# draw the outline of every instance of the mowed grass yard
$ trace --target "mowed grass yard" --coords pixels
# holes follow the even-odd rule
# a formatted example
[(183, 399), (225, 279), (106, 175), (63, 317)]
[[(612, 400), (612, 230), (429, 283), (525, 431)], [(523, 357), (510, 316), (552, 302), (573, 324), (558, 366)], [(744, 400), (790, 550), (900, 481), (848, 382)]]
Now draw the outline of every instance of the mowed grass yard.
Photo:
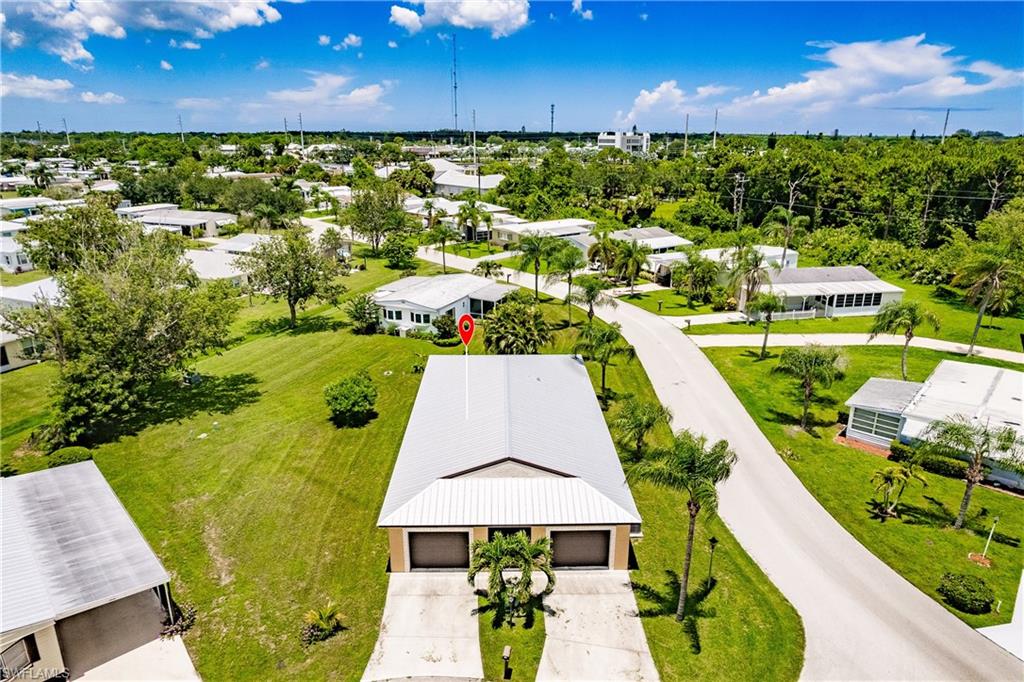
[[(485, 256), (503, 253), (502, 248), (485, 241), (469, 242), (459, 242), (446, 244), (444, 250), (446, 253), (472, 259), (476, 259)], [(433, 249), (439, 250), (437, 246), (432, 246)]]
[(618, 297), (618, 300), (631, 304), (653, 313), (665, 316), (682, 316), (706, 314), (714, 312), (709, 304), (695, 301), (693, 307), (688, 306), (686, 295), (677, 294), (673, 289), (663, 289), (655, 291), (639, 292), (632, 295), (628, 294)]
[(43, 279), (48, 276), (46, 272), (39, 270), (32, 270), (20, 273), (13, 273), (0, 270), (0, 286), (7, 287), (11, 287), (29, 283)]
[[(939, 296), (934, 286), (918, 284), (890, 276), (882, 276), (885, 280), (905, 289), (904, 300), (918, 301), (939, 318), (941, 329), (937, 332), (927, 325), (920, 326), (916, 332), (919, 336), (936, 338), (966, 344), (970, 342), (977, 316), (977, 309), (960, 300), (946, 299)], [(827, 319), (785, 320), (774, 322), (771, 327), (772, 333), (866, 333), (870, 331), (874, 316), (858, 316)], [(1020, 334), (1024, 334), (1024, 316), (992, 317), (986, 315), (977, 339), (977, 345), (1018, 351), (1022, 350)], [(692, 326), (688, 334), (763, 333), (763, 326), (743, 323), (720, 324)]]
[[(776, 449), (791, 448), (797, 458), (786, 462), (820, 503), (869, 550), (928, 595), (941, 602), (936, 589), (944, 572), (964, 573), (984, 578), (1002, 601), (1001, 613), (970, 615), (946, 607), (974, 628), (1009, 622), (1024, 562), (1021, 535), (1024, 524), (1024, 498), (982, 487), (975, 489), (965, 530), (954, 532), (951, 527), (964, 491), (963, 481), (926, 473), (927, 487), (910, 484), (902, 498), (902, 518), (881, 521), (871, 516), (871, 505), (875, 495), (870, 479), (874, 472), (891, 465), (881, 457), (835, 443), (837, 409), (845, 409), (844, 402), (871, 376), (899, 378), (899, 348), (845, 348), (848, 365), (845, 377), (828, 389), (820, 389), (812, 407), (813, 434), (799, 429), (800, 400), (793, 378), (771, 373), (779, 358), (776, 352), (762, 362), (751, 349), (713, 348), (704, 350)], [(909, 359), (910, 380), (922, 381), (942, 359), (965, 360), (960, 356), (912, 348)], [(968, 552), (981, 552), (995, 516), (1000, 518), (989, 554), (994, 561), (991, 569), (982, 568), (967, 559)], [(1020, 365), (1000, 365), (1021, 369)]]
[[(134, 432), (93, 450), (97, 463), (172, 576), (175, 599), (197, 604), (198, 620), (185, 639), (200, 674), (211, 681), (257, 678), (359, 679), (376, 639), (386, 592), (387, 542), (375, 521), (421, 377), (411, 369), (425, 355), (460, 352), (423, 341), (351, 334), (338, 308), (317, 305), (302, 313), (298, 330), (285, 330), (283, 303), (262, 303), (243, 308), (235, 327), (238, 340), (228, 351), (197, 363), (204, 380), (192, 389), (171, 388)], [(715, 555), (715, 587), (701, 599), (695, 638), (673, 620), (674, 574), (680, 570), (685, 534), (683, 496), (640, 484), (634, 492), (645, 522), (645, 537), (635, 545), (640, 567), (633, 575), (652, 651), (664, 678), (796, 679), (802, 664), (803, 636), (798, 615), (717, 520), (700, 526), (691, 588), (696, 592), (705, 576), (710, 534), (721, 540)], [(38, 365), (3, 375), (0, 384), (4, 418), (0, 457), (24, 471), (45, 466), (45, 459), (25, 448), (26, 438), (47, 416), (46, 384), (56, 375), (53, 366)], [(329, 422), (321, 388), (340, 376), (367, 370), (379, 387), (378, 416), (362, 429), (339, 429)], [(340, 606), (346, 630), (330, 640), (304, 649), (298, 640), (304, 612), (332, 600)], [(631, 394), (654, 398), (640, 363), (618, 363), (609, 369), (612, 417), (620, 401)], [(351, 294), (400, 276), (371, 258), (369, 270), (347, 278)], [(517, 658), (521, 664), (539, 656), (539, 632), (528, 632)], [(549, 352), (569, 352), (578, 329), (559, 329)], [(562, 328), (565, 306), (545, 302), (545, 316)], [(470, 351), (483, 352), (479, 334)], [(593, 379), (599, 382), (599, 367), (589, 367)], [(437, 267), (423, 265), (420, 272), (437, 272)]]

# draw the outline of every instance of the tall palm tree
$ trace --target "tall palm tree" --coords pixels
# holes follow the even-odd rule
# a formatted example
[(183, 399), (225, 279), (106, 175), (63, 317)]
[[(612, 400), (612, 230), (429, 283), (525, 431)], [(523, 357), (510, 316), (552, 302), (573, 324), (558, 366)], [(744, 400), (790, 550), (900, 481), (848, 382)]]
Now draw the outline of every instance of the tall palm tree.
[(550, 258), (552, 253), (560, 244), (557, 238), (547, 235), (527, 234), (520, 239), (517, 246), (520, 253), (520, 268), (533, 268), (535, 279), (535, 300), (539, 300), (539, 275), (542, 264)]
[[(546, 576), (547, 584), (542, 594), (550, 594), (555, 586), (556, 578), (551, 565), (552, 555), (550, 539), (544, 536), (532, 542), (522, 530), (507, 536), (498, 530), (490, 540), (473, 541), (467, 579), (472, 586), (478, 574), (488, 572), (488, 599), (500, 609), (506, 609), (511, 598), (520, 604), (526, 604), (532, 596), (533, 572), (538, 571)], [(506, 578), (504, 571), (518, 572), (517, 578)]]
[(810, 224), (810, 219), (806, 216), (799, 216), (780, 204), (769, 211), (762, 223), (762, 231), (769, 237), (776, 239), (781, 238), (783, 242), (783, 251), (781, 261), (783, 267), (785, 266), (786, 256), (794, 237), (798, 237), (806, 232)]
[(280, 219), (280, 215), (276, 208), (266, 203), (260, 203), (253, 207), (252, 212), (254, 218), (259, 226), (265, 226), (268, 231), (268, 233), (272, 231), (273, 225)]
[(761, 287), (769, 282), (771, 271), (779, 269), (777, 265), (770, 264), (761, 251), (753, 246), (742, 246), (734, 249), (729, 270), (729, 285), (739, 292), (739, 310), (745, 310), (746, 302), (752, 299)]
[(764, 359), (767, 355), (767, 345), (770, 327), (773, 317), (776, 312), (782, 312), (785, 308), (782, 299), (777, 295), (770, 293), (759, 293), (747, 304), (747, 313), (754, 315), (759, 316), (764, 324), (764, 333), (762, 345), (759, 358)]
[(619, 243), (611, 237), (612, 229), (605, 227), (596, 229), (591, 233), (597, 241), (588, 248), (587, 257), (590, 261), (598, 260), (601, 264), (602, 275), (607, 276), (609, 269), (615, 261), (617, 252), (619, 247)]
[(968, 301), (978, 306), (978, 312), (972, 336), (968, 356), (973, 353), (985, 312), (994, 296), (997, 297), (1002, 290), (1014, 287), (1024, 279), (1024, 270), (1020, 262), (1020, 254), (999, 245), (982, 242), (975, 245), (973, 250), (952, 280), (953, 285), (966, 287)]
[(476, 233), (478, 226), (484, 221), (484, 217), (485, 212), (477, 205), (476, 199), (469, 198), (459, 207), (456, 219), (459, 229), (463, 231), (465, 241), (476, 242)]
[(618, 322), (610, 325), (599, 325), (590, 324), (584, 327), (576, 341), (573, 351), (588, 360), (597, 362), (601, 368), (601, 394), (602, 400), (607, 406), (607, 397), (606, 374), (607, 366), (617, 357), (622, 357), (629, 361), (635, 357), (635, 350), (627, 343), (621, 335), (621, 326)]
[(622, 241), (618, 247), (613, 267), (613, 273), (618, 277), (628, 281), (630, 288), (630, 294), (634, 293), (635, 281), (646, 266), (648, 257), (652, 252), (651, 248), (637, 241)]
[(455, 237), (450, 227), (446, 224), (442, 222), (435, 222), (432, 227), (428, 227), (423, 236), (424, 240), (428, 245), (440, 248), (442, 260), (442, 268), (443, 274), (446, 274), (446, 249), (447, 243)]
[(720, 266), (714, 261), (700, 255), (698, 249), (692, 249), (687, 254), (687, 258), (677, 263), (673, 268), (671, 278), (671, 284), (678, 294), (685, 290), (687, 297), (687, 305), (692, 308), (694, 299), (699, 298), (704, 301), (717, 280)]
[(592, 325), (596, 307), (609, 307), (613, 308), (617, 306), (615, 299), (605, 293), (605, 282), (597, 277), (585, 275), (576, 278), (576, 291), (571, 293), (567, 298), (569, 302), (587, 308), (588, 323)]
[(800, 422), (801, 428), (806, 430), (809, 410), (815, 387), (820, 384), (825, 387), (831, 386), (834, 380), (842, 376), (843, 370), (843, 358), (838, 348), (811, 344), (801, 347), (790, 347), (783, 350), (778, 365), (772, 370), (793, 376), (800, 384), (803, 395), (803, 408)]
[(934, 421), (923, 434), (926, 450), (953, 457), (968, 456), (968, 468), (965, 476), (966, 486), (953, 529), (962, 528), (971, 500), (974, 487), (985, 478), (984, 468), (987, 461), (998, 455), (1000, 468), (1024, 472), (1024, 439), (1011, 427), (990, 427), (988, 423), (977, 422), (964, 415), (955, 415), (949, 419)]
[(647, 436), (653, 429), (662, 424), (669, 426), (673, 417), (671, 410), (660, 403), (643, 401), (631, 396), (624, 404), (616, 417), (612, 422), (612, 427), (618, 431), (625, 439), (633, 445), (635, 459), (639, 460), (642, 456), (644, 444)]
[(688, 586), (696, 524), (701, 511), (711, 516), (716, 512), (718, 503), (717, 484), (728, 478), (738, 458), (725, 440), (720, 440), (709, 446), (707, 437), (684, 430), (676, 434), (669, 448), (654, 457), (642, 460), (630, 467), (627, 475), (630, 480), (646, 481), (658, 486), (681, 492), (686, 496), (686, 509), (688, 517), (688, 527), (683, 572), (680, 582), (680, 592), (675, 617), (678, 622), (685, 618)]
[(48, 167), (41, 163), (40, 163), (28, 173), (36, 187), (40, 189), (46, 189), (50, 185), (54, 178), (53, 174)]
[(874, 318), (869, 339), (872, 340), (880, 334), (892, 334), (903, 333), (905, 340), (902, 351), (901, 362), (902, 379), (906, 381), (908, 377), (907, 364), (909, 345), (914, 337), (916, 328), (922, 324), (928, 323), (937, 333), (940, 326), (940, 321), (932, 312), (922, 307), (918, 301), (892, 301), (884, 305)]
[(501, 277), (503, 270), (502, 266), (496, 260), (480, 260), (473, 269), (473, 273), (479, 276), (497, 279)]
[(565, 303), (568, 307), (568, 325), (572, 328), (572, 301), (574, 276), (577, 271), (586, 268), (588, 262), (579, 248), (565, 241), (550, 257), (548, 273), (545, 280), (549, 284), (557, 282), (564, 278), (567, 284), (567, 292)]

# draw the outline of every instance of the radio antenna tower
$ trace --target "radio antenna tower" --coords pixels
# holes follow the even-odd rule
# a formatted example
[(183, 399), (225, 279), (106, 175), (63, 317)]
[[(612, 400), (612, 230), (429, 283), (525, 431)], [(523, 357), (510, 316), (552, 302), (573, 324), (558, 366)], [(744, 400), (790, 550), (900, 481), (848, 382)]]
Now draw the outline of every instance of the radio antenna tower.
[(459, 131), (458, 116), (458, 90), (457, 67), (457, 34), (453, 33), (452, 38), (452, 104), (454, 120), (454, 130)]
[(555, 106), (554, 102), (550, 106), (550, 133), (554, 133)]
[(288, 124), (287, 117), (284, 117), (284, 130), (286, 137), (286, 143), (290, 145), (291, 141), (290, 134), (288, 128)]
[(184, 138), (182, 120), (179, 112), (177, 116), (177, 120), (179, 129), (180, 140), (183, 145), (185, 141)]

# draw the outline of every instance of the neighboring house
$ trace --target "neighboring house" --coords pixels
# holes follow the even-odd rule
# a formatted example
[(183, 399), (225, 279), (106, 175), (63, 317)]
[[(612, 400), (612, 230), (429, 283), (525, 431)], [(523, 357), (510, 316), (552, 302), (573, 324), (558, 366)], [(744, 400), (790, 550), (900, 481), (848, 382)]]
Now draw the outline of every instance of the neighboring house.
[(641, 519), (583, 362), (568, 355), (476, 356), (433, 356), (429, 358), (380, 513), (377, 526), (388, 529), (391, 572), (467, 569), (471, 541), (489, 539), (497, 530), (507, 534), (522, 530), (533, 539), (551, 538), (554, 569), (628, 569), (631, 536), (640, 534)]
[(99, 180), (92, 185), (89, 191), (94, 192), (101, 192), (108, 193), (120, 191), (120, 183), (115, 180)]
[(427, 277), (419, 276), (406, 277), (378, 288), (372, 296), (381, 309), (380, 316), (384, 324), (403, 330), (415, 329), (427, 331), (436, 331), (432, 323), (439, 315), (450, 314), (456, 320), (466, 313), (479, 318), (488, 312), (515, 287), (496, 283), (489, 279), (470, 274), (461, 273)]
[(194, 249), (189, 249), (184, 252), (183, 257), (190, 265), (200, 280), (205, 281), (226, 280), (236, 286), (240, 286), (246, 282), (246, 275), (235, 263), (236, 256), (225, 251)]
[(481, 193), (497, 188), (504, 178), (503, 174), (473, 175), (459, 171), (449, 170), (434, 176), (435, 193), (442, 196), (456, 196), (468, 190), (477, 191)]
[(62, 294), (54, 277), (47, 277), (36, 281), (15, 286), (3, 287), (0, 291), (0, 307), (33, 307), (41, 300), (45, 300), (55, 304), (59, 303)]
[(35, 269), (23, 248), (13, 237), (3, 236), (0, 239), (0, 269), (8, 272), (12, 272), (16, 273)]
[[(650, 249), (652, 255), (668, 253), (673, 252), (680, 247), (693, 244), (692, 242), (660, 227), (652, 226), (650, 227), (639, 227), (616, 231), (609, 234), (611, 239), (626, 242), (636, 242)], [(586, 255), (591, 247), (598, 242), (592, 234), (584, 234), (566, 238), (575, 245)]]
[(141, 205), (120, 207), (115, 210), (115, 214), (120, 217), (135, 220), (139, 219), (148, 213), (177, 209), (179, 205), (171, 203), (156, 203), (154, 204), (145, 204)]
[(433, 178), (435, 179), (442, 174), (446, 172), (450, 172), (465, 173), (466, 169), (464, 166), (455, 163), (443, 158), (435, 158), (431, 159), (427, 159), (425, 162), (433, 168)]
[(598, 135), (597, 143), (598, 149), (612, 148), (616, 148), (629, 153), (647, 153), (650, 145), (650, 133), (646, 132), (642, 133), (638, 133), (634, 128), (633, 132), (603, 132)]
[(220, 242), (210, 247), (210, 251), (215, 251), (224, 252), (235, 255), (250, 253), (258, 244), (270, 241), (273, 238), (269, 235), (249, 233), (240, 233), (240, 234)]
[[(3, 529), (0, 574), (3, 608), (0, 612), (0, 663), (4, 678), (47, 679), (69, 672), (78, 677), (96, 668), (110, 650), (122, 653), (140, 647), (139, 630), (147, 625), (158, 634), (162, 605), (169, 604), (170, 577), (93, 461), (88, 461), (0, 479)], [(135, 671), (139, 678), (178, 677), (163, 661), (151, 660)], [(126, 622), (125, 614), (144, 619)]]
[(237, 223), (237, 215), (223, 212), (182, 210), (174, 208), (148, 211), (141, 214), (135, 220), (141, 223), (145, 232), (152, 232), (159, 229), (176, 233), (188, 237), (212, 237), (217, 235), (221, 229)]
[(514, 245), (526, 234), (545, 235), (561, 238), (566, 238), (589, 234), (596, 225), (594, 221), (576, 218), (567, 218), (546, 221), (515, 223), (504, 223), (494, 225), (495, 239), (499, 244), (508, 245)]
[(19, 197), (4, 199), (0, 199), (0, 218), (19, 217), (35, 215), (40, 214), (45, 208), (54, 208), (60, 205), (56, 200), (42, 196), (33, 196), (31, 197)]
[(838, 317), (876, 314), (887, 303), (901, 300), (904, 290), (879, 278), (862, 266), (840, 266), (835, 267), (787, 268), (769, 273), (770, 283), (768, 289), (781, 298), (787, 311), (806, 311), (809, 317)]
[(34, 181), (23, 175), (12, 175), (8, 176), (0, 176), (0, 191), (15, 191), (21, 187), (34, 186)]
[[(652, 254), (647, 261), (647, 269), (654, 274), (657, 282), (668, 285), (671, 278), (671, 272), (677, 263), (687, 260), (687, 254), (682, 251), (669, 251), (661, 253)], [(757, 245), (752, 248), (760, 252), (766, 264), (773, 267), (785, 269), (796, 268), (799, 256), (798, 252), (792, 249), (787, 249), (784, 261), (782, 247), (768, 245)], [(736, 251), (735, 247), (705, 249), (700, 251), (700, 255), (718, 264), (722, 272), (720, 279), (720, 284), (724, 284), (728, 276), (727, 272), (735, 256)]]
[[(1024, 372), (943, 359), (924, 383), (871, 378), (845, 403), (850, 409), (846, 432), (847, 438), (885, 447), (895, 440), (910, 444), (922, 440), (931, 423), (960, 415), (991, 428), (1010, 427), (1024, 437)], [(989, 464), (992, 470), (987, 479), (1015, 488), (1024, 488), (1024, 475), (999, 468), (998, 453)]]
[[(404, 208), (405, 212), (420, 219), (425, 226), (430, 212), (425, 204), (430, 201), (435, 216), (443, 215), (443, 221), (457, 231), (458, 214), (460, 209), (466, 202), (439, 197), (427, 198), (409, 197), (404, 200)], [(521, 221), (516, 217), (511, 215), (508, 208), (477, 200), (476, 205), (478, 209), (490, 215), (492, 226)], [(476, 227), (476, 240), (485, 240), (490, 238), (488, 227), (486, 223), (482, 223)], [(470, 235), (459, 235), (469, 240)]]
[[(4, 309), (32, 307), (45, 300), (55, 304), (59, 303), (61, 296), (58, 285), (51, 276), (41, 280), (11, 287), (3, 287), (0, 296), (0, 318)], [(0, 373), (19, 368), (36, 362), (43, 348), (33, 338), (0, 329)]]
[(0, 329), (0, 373), (2, 373), (38, 362), (38, 358), (42, 348), (35, 343), (33, 339), (24, 337), (19, 334)]
[(18, 221), (0, 220), (0, 237), (14, 237), (19, 233), (29, 228), (28, 222)]

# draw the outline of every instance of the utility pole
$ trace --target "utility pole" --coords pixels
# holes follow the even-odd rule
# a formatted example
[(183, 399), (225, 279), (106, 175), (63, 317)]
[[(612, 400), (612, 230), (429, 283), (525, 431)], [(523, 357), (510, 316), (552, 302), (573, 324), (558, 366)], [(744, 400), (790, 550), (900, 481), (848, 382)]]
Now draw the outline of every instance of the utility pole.
[(943, 124), (942, 134), (940, 142), (940, 145), (944, 144), (946, 137), (948, 122), (949, 122), (950, 110), (948, 107), (945, 114), (944, 126)]
[(37, 121), (37, 143), (41, 145), (42, 144), (41, 133), (41, 126), (38, 120)]
[(183, 131), (182, 119), (181, 119), (180, 112), (177, 116), (177, 120), (179, 129), (180, 141), (184, 146), (185, 141)]
[(300, 131), (300, 146), (304, 155), (304, 133), (302, 116), (301, 111), (298, 116), (299, 125)]
[(717, 145), (717, 139), (718, 117), (719, 110), (716, 107), (715, 114), (714, 122), (713, 141), (713, 149), (716, 149)]
[(290, 133), (289, 133), (287, 117), (284, 117), (284, 131), (286, 135), (286, 144), (290, 144), (291, 142)]
[(683, 157), (687, 156), (688, 148), (688, 133), (689, 115), (688, 112), (685, 116), (684, 137), (684, 150)]
[(550, 133), (553, 134), (554, 130), (555, 106), (554, 102), (550, 106)]
[(62, 118), (62, 120), (65, 132), (66, 140), (66, 144), (70, 150), (71, 145), (70, 140), (67, 123), (66, 122), (66, 118)]
[(452, 102), (454, 121), (454, 130), (459, 131), (458, 116), (458, 91), (457, 68), (457, 34), (453, 32), (452, 37)]
[(480, 170), (477, 161), (476, 130), (476, 125), (475, 108), (472, 111), (472, 134), (473, 156), (473, 164), (477, 178), (478, 190), (478, 198), (481, 194), (481, 181)]
[(733, 200), (733, 210), (736, 220), (736, 230), (740, 229), (742, 216), (744, 192), (744, 186), (747, 181), (745, 174), (741, 172), (737, 172), (734, 176), (734, 189), (731, 193)]

